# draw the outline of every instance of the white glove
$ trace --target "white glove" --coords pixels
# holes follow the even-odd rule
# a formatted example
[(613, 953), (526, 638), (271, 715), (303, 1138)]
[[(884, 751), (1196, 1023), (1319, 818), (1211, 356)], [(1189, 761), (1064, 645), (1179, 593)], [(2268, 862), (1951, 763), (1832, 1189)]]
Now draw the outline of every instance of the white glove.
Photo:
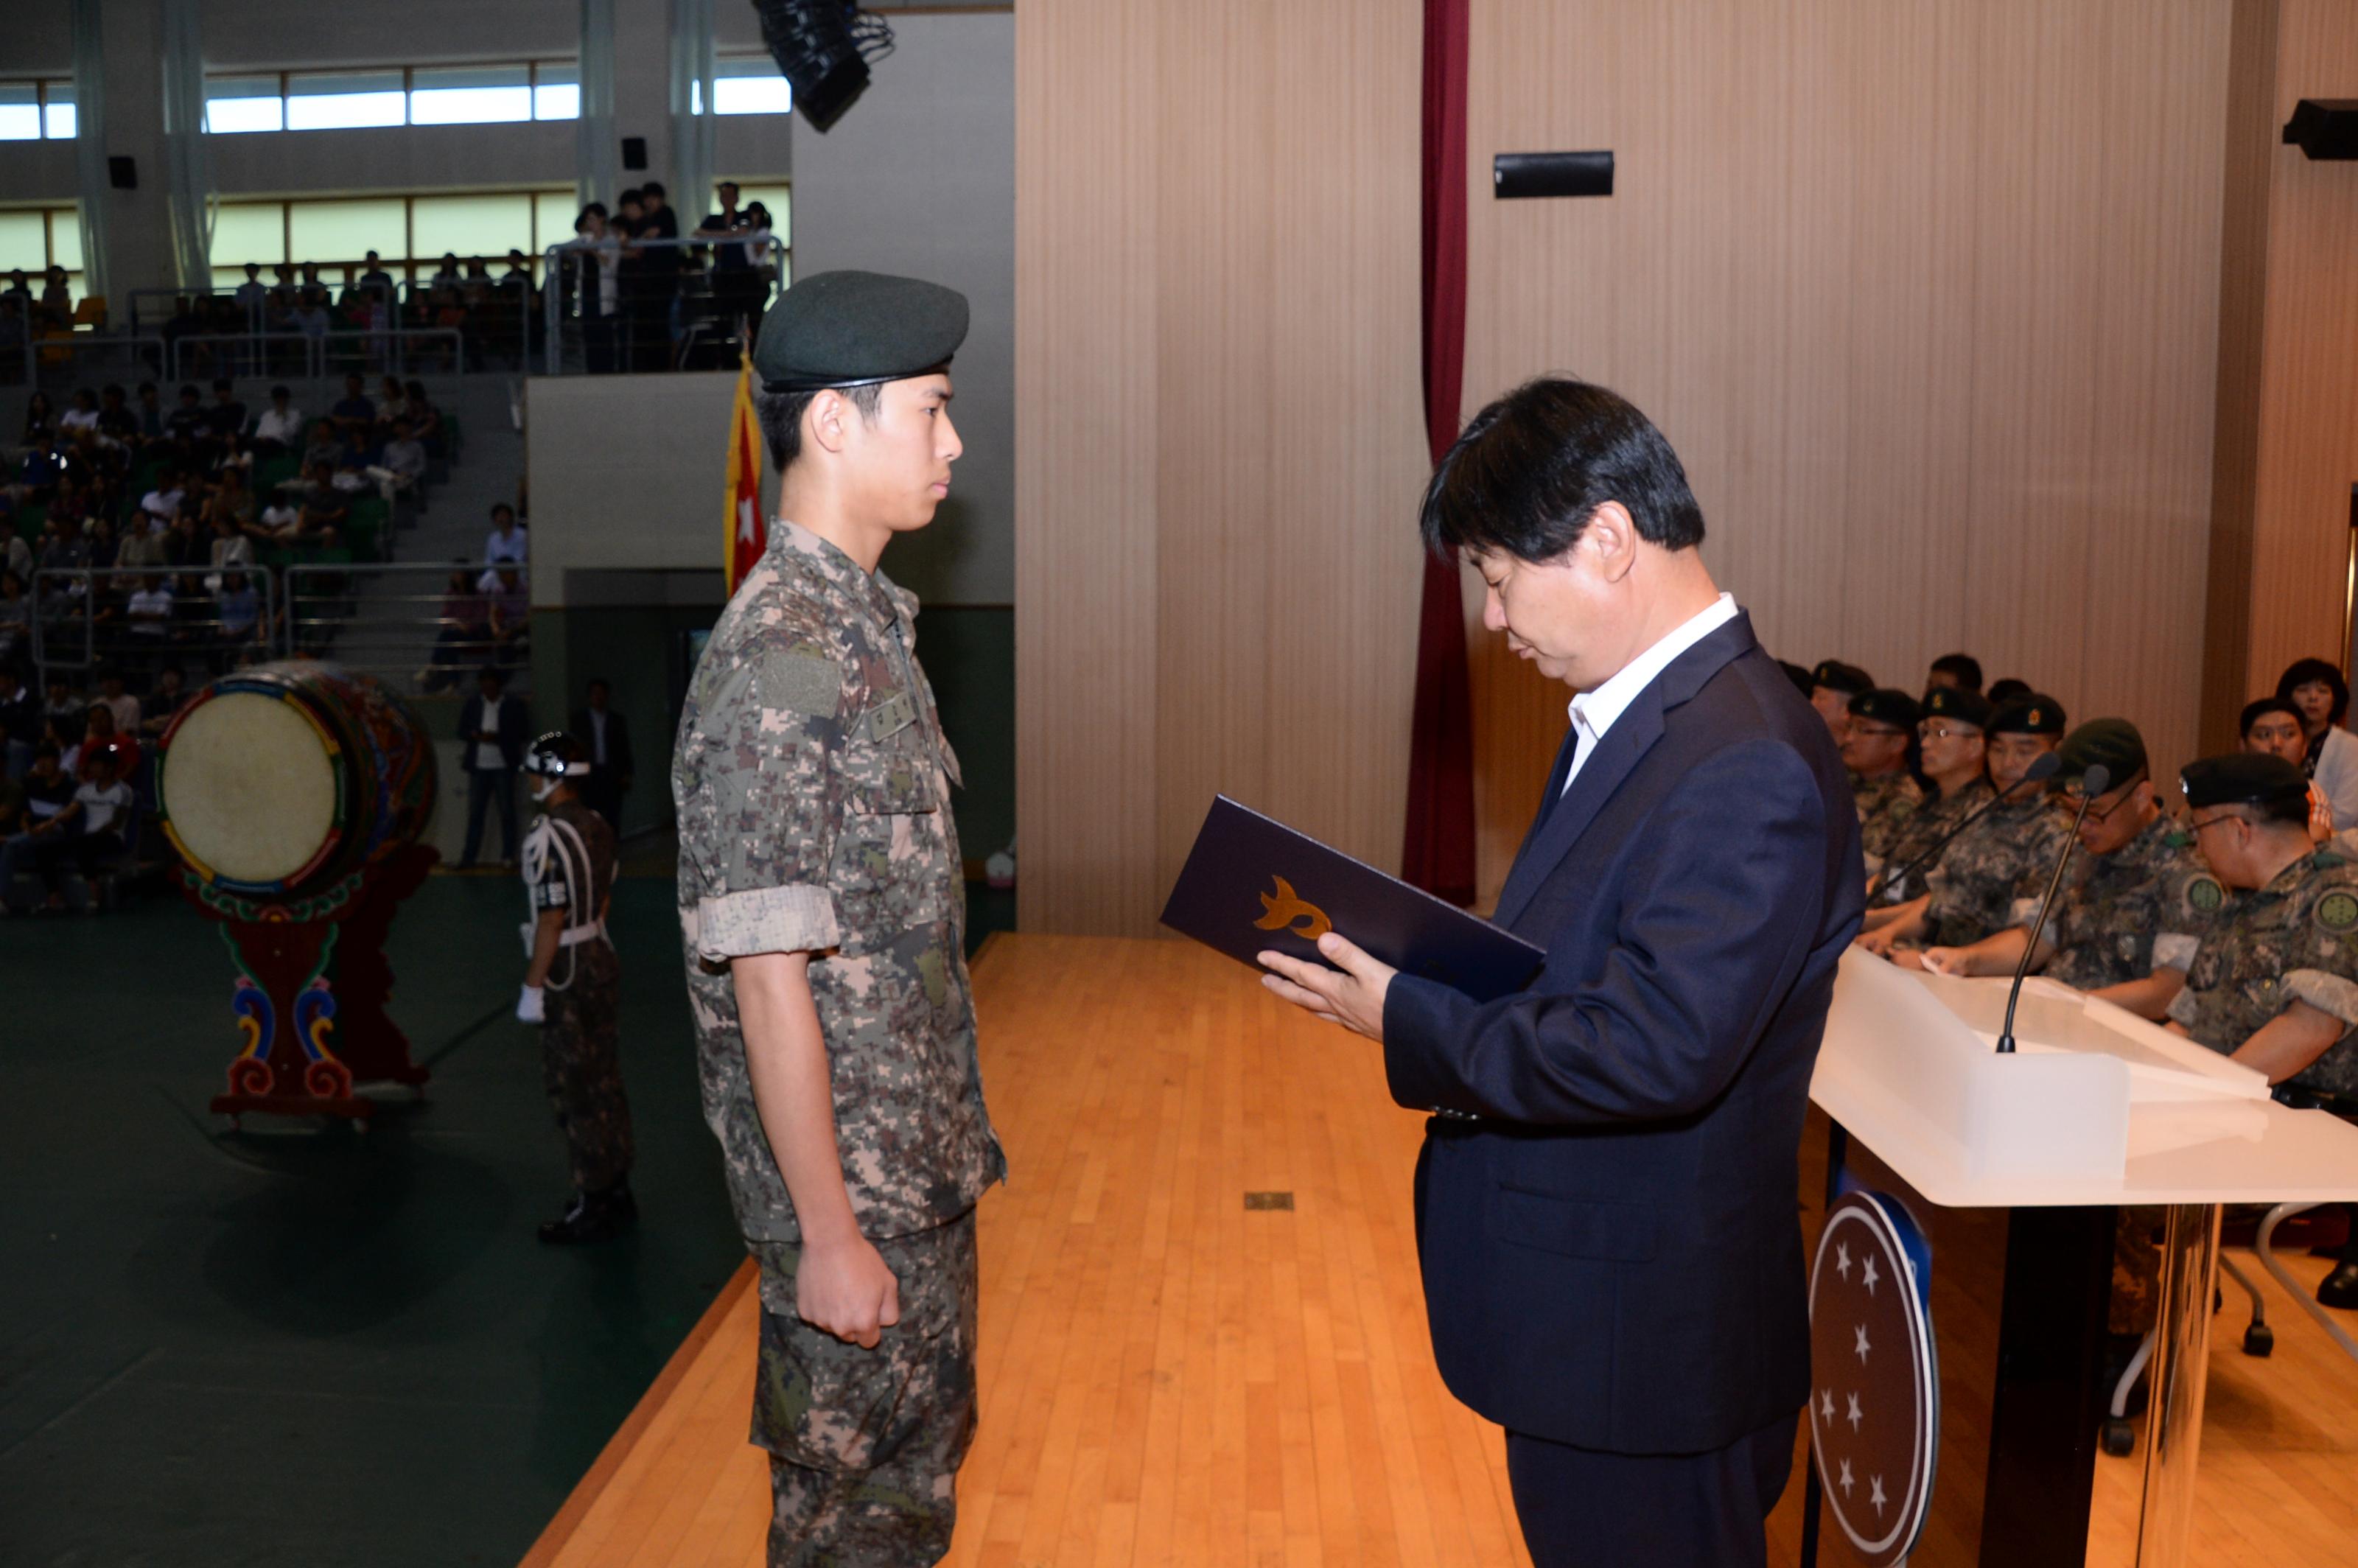
[(521, 988), (515, 1015), (519, 1022), (526, 1023), (544, 1023), (546, 1020), (543, 988), (526, 985)]

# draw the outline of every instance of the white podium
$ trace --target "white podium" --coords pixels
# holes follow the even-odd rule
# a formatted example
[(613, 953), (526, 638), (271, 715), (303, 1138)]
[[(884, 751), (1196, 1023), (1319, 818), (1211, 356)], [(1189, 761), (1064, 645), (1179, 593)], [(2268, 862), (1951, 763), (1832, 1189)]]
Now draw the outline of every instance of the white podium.
[(1835, 1125), (1830, 1173), (1855, 1139), (1927, 1202), (1943, 1208), (2010, 1211), (1980, 1563), (2006, 1568), (2082, 1563), (2102, 1401), (2100, 1369), (2115, 1209), (2124, 1206), (2163, 1206), (2169, 1215), (2147, 1421), (2139, 1565), (2183, 1563), (2199, 1447), (2222, 1205), (2358, 1201), (2358, 1126), (2276, 1103), (2262, 1076), (2113, 1006), (2039, 978), (2026, 982), (2015, 1019), (2016, 1054), (1996, 1054), (2009, 983), (2003, 979), (1956, 979), (1900, 969), (1855, 947), (1843, 959), (1811, 1097)]

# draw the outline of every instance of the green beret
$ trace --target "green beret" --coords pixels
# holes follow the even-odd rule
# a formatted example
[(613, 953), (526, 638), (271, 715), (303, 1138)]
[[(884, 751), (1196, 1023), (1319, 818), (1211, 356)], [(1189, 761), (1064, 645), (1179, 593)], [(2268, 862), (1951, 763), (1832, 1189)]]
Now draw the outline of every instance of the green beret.
[(1922, 718), (1942, 718), (1969, 725), (1978, 730), (1984, 729), (1991, 717), (1991, 705), (1979, 694), (1955, 687), (1942, 687), (1929, 691), (1922, 704)]
[(2087, 721), (2070, 733), (2060, 748), (2061, 773), (2066, 782), (2085, 774), (2090, 766), (2104, 766), (2112, 783), (2106, 788), (2117, 788), (2148, 769), (2148, 757), (2139, 730), (2125, 719), (2109, 718)]
[(762, 322), (752, 358), (765, 392), (790, 393), (873, 384), (925, 374), (947, 365), (969, 327), (966, 297), (941, 286), (912, 278), (847, 270), (820, 273), (797, 281), (769, 308)]
[(1830, 659), (1820, 662), (1812, 671), (1812, 688), (1831, 688), (1854, 696), (1864, 693), (1873, 688), (1875, 683), (1866, 671), (1839, 661)]
[(2190, 807), (2288, 805), (2306, 802), (2309, 783), (2300, 768), (2275, 755), (2239, 752), (2191, 761), (2181, 769), (2181, 788)]
[(2061, 704), (2042, 694), (2033, 693), (2008, 700), (1995, 708), (1984, 729), (1989, 734), (2008, 733), (2062, 736), (2066, 730), (2065, 714)]
[(1920, 720), (1920, 713), (1917, 701), (1907, 693), (1894, 688), (1875, 688), (1853, 697), (1847, 705), (1851, 717), (1912, 731)]

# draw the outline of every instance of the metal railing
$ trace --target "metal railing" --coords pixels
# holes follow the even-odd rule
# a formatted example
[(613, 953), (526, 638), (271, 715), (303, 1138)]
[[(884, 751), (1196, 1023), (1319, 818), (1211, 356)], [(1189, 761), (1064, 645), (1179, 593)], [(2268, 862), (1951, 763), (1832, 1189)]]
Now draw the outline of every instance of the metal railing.
[[(321, 377), (348, 371), (405, 374), (416, 370), (465, 373), (465, 335), (460, 329), (392, 327), (314, 332), (293, 330), (184, 334), (172, 341), (168, 373), (171, 380), (184, 380), (200, 373)], [(203, 350), (204, 370), (191, 369), (189, 349)], [(300, 345), (289, 353), (272, 351), (271, 344)]]
[(36, 569), (30, 637), (32, 658), (45, 682), (52, 669), (92, 675), (105, 669), (148, 670), (177, 663), (195, 680), (273, 656), (280, 646), (278, 589), (266, 568), (233, 564), (222, 567), (44, 568)]
[(475, 674), (487, 665), (502, 668), (520, 690), (527, 689), (529, 618), (520, 570), (514, 589), (481, 586), (494, 571), (479, 565), (456, 568), (447, 563), (296, 564), (284, 568), (285, 627), (282, 645), (286, 652), (324, 658), (374, 677), (403, 695), (429, 696), (471, 690)]
[[(64, 384), (96, 376), (127, 379), (159, 374), (168, 358), (163, 339), (153, 336), (86, 332), (27, 337), (21, 347), (22, 384), (29, 388)], [(13, 353), (7, 357), (13, 362), (19, 357)]]
[(617, 265), (619, 250), (578, 240), (547, 247), (543, 254), (544, 373), (697, 368), (708, 359), (711, 368), (734, 368), (740, 322), (756, 323), (791, 276), (787, 246), (773, 233), (737, 237), (630, 242), (630, 250), (689, 252), (741, 245), (757, 253), (747, 267), (618, 272), (611, 311), (603, 309), (604, 282), (600, 283), (600, 308), (584, 316), (585, 263), (594, 258), (601, 267)]

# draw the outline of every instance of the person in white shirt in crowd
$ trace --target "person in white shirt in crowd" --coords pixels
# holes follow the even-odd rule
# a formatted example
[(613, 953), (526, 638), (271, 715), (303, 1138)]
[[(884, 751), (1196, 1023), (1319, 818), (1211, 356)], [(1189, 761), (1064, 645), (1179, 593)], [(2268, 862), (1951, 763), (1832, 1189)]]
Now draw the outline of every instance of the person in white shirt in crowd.
[(514, 781), (527, 740), (527, 719), (523, 700), (504, 696), (505, 676), (499, 668), (488, 665), (480, 672), (478, 691), (465, 701), (460, 716), (459, 735), (465, 747), (464, 766), (469, 784), (468, 823), (459, 869), (474, 867), (481, 846), (486, 810), (494, 804), (498, 806), (502, 830), (503, 865), (513, 867), (518, 849)]
[(139, 700), (125, 692), (125, 680), (121, 671), (110, 668), (101, 672), (99, 678), (99, 696), (92, 700), (92, 706), (103, 706), (112, 716), (117, 732), (128, 733), (135, 730), (139, 717)]
[(94, 876), (103, 867), (124, 857), (136, 808), (135, 793), (124, 780), (123, 756), (116, 746), (104, 746), (84, 759), (83, 780), (76, 789), (70, 805), (53, 820), (54, 831), (68, 832), (78, 827), (68, 849), (84, 878)]
[(86, 387), (73, 392), (72, 406), (59, 417), (59, 425), (65, 432), (76, 434), (86, 431), (95, 438), (100, 432), (100, 412), (95, 394)]
[(494, 504), (491, 511), (492, 527), (486, 543), (484, 559), (487, 567), (494, 567), (503, 562), (522, 566), (528, 560), (528, 530), (517, 521), (514, 508), (503, 503)]
[(144, 645), (160, 647), (168, 637), (175, 602), (169, 576), (159, 575), (141, 579), (127, 599), (125, 610), (128, 634)]
[(423, 446), (416, 439), (406, 418), (396, 418), (392, 425), (392, 437), (384, 446), (379, 463), (367, 470), (371, 476), (378, 480), (382, 492), (388, 503), (400, 493), (416, 493), (426, 472), (428, 460)]
[(2342, 727), (2349, 708), (2350, 691), (2339, 667), (2325, 659), (2307, 658), (2295, 661), (2281, 676), (2275, 695), (2291, 703), (2300, 714), (2306, 741), (2305, 769), (2331, 808), (2336, 832), (2358, 827), (2358, 738)]
[(153, 519), (157, 527), (168, 527), (180, 509), (186, 495), (186, 479), (179, 470), (167, 468), (158, 474), (155, 487), (142, 496), (139, 505), (141, 513)]
[(260, 415), (255, 427), (254, 438), (256, 449), (265, 454), (299, 449), (306, 422), (303, 414), (292, 405), (290, 389), (282, 384), (270, 388), (271, 406)]

